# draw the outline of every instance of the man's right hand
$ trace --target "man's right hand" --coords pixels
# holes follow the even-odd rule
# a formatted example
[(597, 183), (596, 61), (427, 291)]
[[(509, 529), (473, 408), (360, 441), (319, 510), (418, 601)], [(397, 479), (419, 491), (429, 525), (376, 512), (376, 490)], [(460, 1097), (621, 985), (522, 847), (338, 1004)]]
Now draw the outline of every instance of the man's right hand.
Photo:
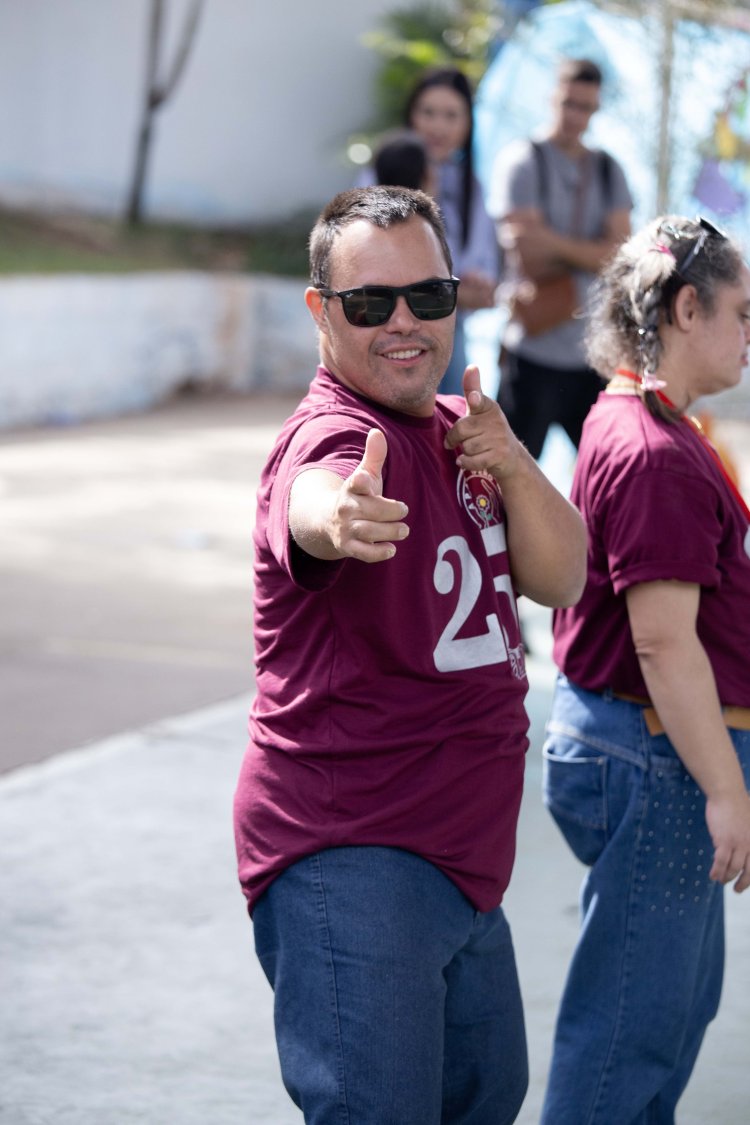
[(396, 554), (396, 543), (409, 535), (408, 525), (403, 522), (408, 513), (407, 505), (400, 501), (383, 497), (382, 469), (387, 455), (387, 441), (382, 431), (373, 428), (367, 435), (365, 449), (361, 463), (345, 481), (327, 470), (313, 469), (300, 475), (294, 483), (290, 500), (289, 522), (292, 535), (300, 547), (313, 557), (330, 560), (351, 557), (367, 563), (386, 561)]

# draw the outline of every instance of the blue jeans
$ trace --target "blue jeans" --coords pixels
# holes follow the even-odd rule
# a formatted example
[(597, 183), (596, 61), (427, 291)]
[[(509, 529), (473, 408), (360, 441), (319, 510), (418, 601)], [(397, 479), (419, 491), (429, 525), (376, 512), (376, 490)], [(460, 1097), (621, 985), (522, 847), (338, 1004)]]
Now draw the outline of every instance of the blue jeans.
[(528, 1075), (522, 1006), (509, 928), (501, 909), (479, 914), (446, 876), (419, 856), (397, 849), (371, 846), (334, 848), (304, 858), (277, 877), (254, 908), (253, 919), (257, 955), (274, 990), (276, 1036), (284, 1084), (308, 1123), (319, 1125), (436, 1125), (449, 1122), (470, 1125), (510, 1125), (516, 1118), (526, 1092)]
[[(714, 849), (705, 822), (705, 799), (665, 735), (649, 736), (640, 705), (581, 690), (562, 677), (558, 681), (544, 749), (544, 800), (575, 855), (591, 868), (580, 891), (582, 924), (560, 1007), (542, 1125), (673, 1125), (675, 1108), (693, 1069), (707, 1026), (718, 1010), (724, 966), (723, 887), (708, 879)], [(750, 784), (750, 732), (730, 731), (744, 770), (746, 784)]]

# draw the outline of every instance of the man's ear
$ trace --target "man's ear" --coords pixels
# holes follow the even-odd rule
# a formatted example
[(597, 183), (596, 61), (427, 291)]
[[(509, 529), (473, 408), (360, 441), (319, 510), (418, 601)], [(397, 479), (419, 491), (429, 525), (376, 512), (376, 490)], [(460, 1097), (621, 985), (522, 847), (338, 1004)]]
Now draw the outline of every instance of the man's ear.
[(676, 326), (684, 331), (689, 330), (700, 310), (700, 305), (698, 300), (696, 288), (689, 283), (680, 288), (674, 299), (672, 310), (672, 321)]
[(308, 287), (305, 291), (305, 301), (310, 312), (319, 330), (323, 331), (326, 326), (326, 321), (324, 299), (320, 291), (314, 287)]

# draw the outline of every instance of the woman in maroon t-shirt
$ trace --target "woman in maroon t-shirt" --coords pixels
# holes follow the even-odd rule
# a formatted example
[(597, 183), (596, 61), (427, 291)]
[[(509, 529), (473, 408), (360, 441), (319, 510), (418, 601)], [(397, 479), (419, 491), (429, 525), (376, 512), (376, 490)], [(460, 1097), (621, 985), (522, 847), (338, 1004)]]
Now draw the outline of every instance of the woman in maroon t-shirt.
[(575, 854), (590, 867), (582, 892), (582, 927), (561, 1004), (542, 1125), (668, 1125), (693, 1068), (707, 1024), (717, 1012), (723, 972), (723, 883), (741, 893), (750, 882), (750, 512), (712, 447), (685, 413), (696, 399), (739, 383), (750, 340), (750, 274), (736, 247), (707, 221), (662, 217), (624, 244), (603, 274), (589, 328), (589, 360), (609, 382), (586, 422), (571, 495), (589, 530), (588, 584), (577, 606), (554, 613), (555, 656), (560, 672), (545, 748), (545, 801)]

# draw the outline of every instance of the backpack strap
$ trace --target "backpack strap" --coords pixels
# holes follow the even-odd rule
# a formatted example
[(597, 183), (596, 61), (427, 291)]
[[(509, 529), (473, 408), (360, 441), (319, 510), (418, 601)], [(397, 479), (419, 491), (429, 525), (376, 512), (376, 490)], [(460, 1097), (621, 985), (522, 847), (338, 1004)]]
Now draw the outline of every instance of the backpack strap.
[(529, 143), (536, 167), (537, 183), (539, 194), (540, 208), (548, 222), (549, 221), (548, 210), (549, 192), (547, 171), (541, 143), (530, 139)]
[(602, 194), (605, 210), (610, 210), (613, 197), (613, 158), (604, 150), (599, 150), (598, 153), (599, 176), (602, 190)]

